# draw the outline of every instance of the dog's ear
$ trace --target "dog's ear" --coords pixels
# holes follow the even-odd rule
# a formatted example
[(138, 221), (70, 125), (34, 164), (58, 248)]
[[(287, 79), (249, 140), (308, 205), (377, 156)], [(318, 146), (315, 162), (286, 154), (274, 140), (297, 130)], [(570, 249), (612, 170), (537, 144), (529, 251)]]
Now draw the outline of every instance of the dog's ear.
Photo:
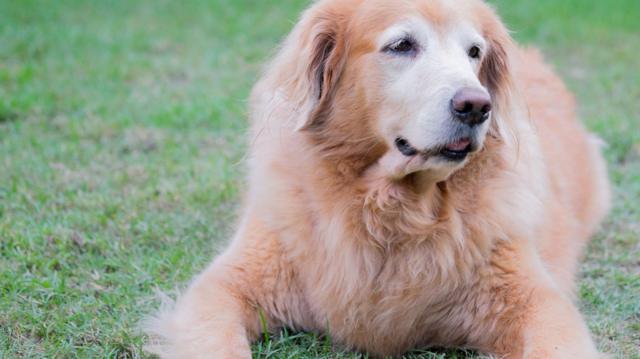
[(306, 34), (302, 35), (306, 48), (302, 55), (302, 61), (307, 63), (302, 76), (306, 76), (307, 90), (307, 104), (309, 111), (301, 117), (296, 125), (296, 130), (313, 130), (321, 127), (330, 115), (332, 101), (335, 95), (335, 91), (344, 67), (346, 47), (345, 38), (339, 18), (326, 11), (316, 11), (308, 20)]
[(488, 52), (483, 60), (480, 70), (480, 80), (488, 89), (493, 97), (498, 97), (504, 95), (508, 90), (510, 83), (510, 70), (507, 52), (504, 45), (499, 40), (490, 38)]
[(479, 25), (483, 30), (483, 36), (487, 42), (488, 47), (487, 52), (482, 61), (479, 74), (480, 81), (489, 91), (494, 102), (498, 100), (503, 100), (512, 87), (510, 61), (509, 57), (512, 52), (515, 45), (508, 31), (493, 8), (490, 6), (480, 6), (477, 10)]
[(494, 118), (489, 131), (490, 135), (497, 138), (506, 139), (508, 135), (508, 127), (506, 123), (512, 116), (512, 98), (514, 94), (514, 90), (511, 71), (510, 56), (514, 50), (514, 43), (507, 30), (492, 10), (482, 18), (486, 21), (483, 26), (485, 30), (484, 36), (488, 44), (487, 52), (483, 59), (480, 67), (479, 76), (480, 81), (488, 90), (492, 98)]

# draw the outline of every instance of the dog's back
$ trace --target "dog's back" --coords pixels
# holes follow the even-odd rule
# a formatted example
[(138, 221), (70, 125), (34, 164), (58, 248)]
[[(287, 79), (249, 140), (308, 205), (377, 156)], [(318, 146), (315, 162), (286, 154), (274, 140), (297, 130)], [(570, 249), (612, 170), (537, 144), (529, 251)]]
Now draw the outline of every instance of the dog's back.
[(602, 141), (587, 132), (577, 117), (575, 100), (562, 81), (543, 61), (542, 55), (536, 49), (525, 49), (520, 52), (514, 67), (514, 80), (526, 106), (526, 110), (537, 134), (540, 149), (548, 176), (550, 195), (544, 206), (548, 223), (542, 226), (540, 249), (549, 266), (564, 287), (571, 291), (578, 258), (585, 243), (598, 227), (609, 208), (610, 192), (605, 163), (601, 153)]

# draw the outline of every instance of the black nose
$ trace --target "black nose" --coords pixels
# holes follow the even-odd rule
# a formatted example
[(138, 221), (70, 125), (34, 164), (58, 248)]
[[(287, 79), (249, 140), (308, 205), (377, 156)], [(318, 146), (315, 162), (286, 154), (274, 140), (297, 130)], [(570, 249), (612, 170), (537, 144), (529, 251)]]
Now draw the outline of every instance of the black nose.
[(477, 88), (463, 88), (455, 94), (451, 101), (451, 111), (455, 118), (468, 125), (473, 126), (481, 124), (487, 120), (492, 107), (490, 97), (484, 90)]

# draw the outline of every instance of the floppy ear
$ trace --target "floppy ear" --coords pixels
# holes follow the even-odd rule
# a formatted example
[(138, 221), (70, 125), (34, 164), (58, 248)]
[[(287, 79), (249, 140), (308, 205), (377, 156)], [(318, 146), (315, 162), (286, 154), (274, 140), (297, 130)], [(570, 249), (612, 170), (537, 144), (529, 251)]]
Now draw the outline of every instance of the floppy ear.
[(488, 42), (488, 51), (483, 60), (480, 67), (479, 76), (481, 82), (488, 90), (492, 98), (493, 106), (494, 119), (491, 123), (489, 131), (490, 136), (504, 140), (509, 140), (508, 135), (512, 135), (510, 132), (508, 122), (512, 116), (512, 98), (514, 95), (510, 61), (509, 55), (513, 50), (514, 43), (506, 30), (497, 17), (493, 15), (494, 20), (484, 26), (490, 30), (485, 33), (485, 37)]
[(251, 108), (255, 123), (263, 123), (263, 128), (271, 123), (276, 112), (282, 124), (293, 130), (310, 130), (319, 128), (329, 117), (331, 106), (345, 63), (347, 48), (346, 24), (357, 2), (333, 2), (318, 1), (305, 11), (291, 32), (282, 44), (277, 54), (265, 68), (264, 74), (254, 87), (251, 96)]
[(345, 64), (346, 45), (339, 18), (327, 12), (319, 11), (311, 14), (307, 24), (307, 29), (303, 33), (302, 40), (306, 49), (302, 53), (301, 61), (307, 64), (303, 69), (304, 73), (297, 75), (306, 77), (307, 89), (301, 89), (307, 91), (306, 106), (309, 110), (303, 114), (296, 125), (296, 130), (311, 130), (320, 128), (330, 115), (332, 101), (335, 95), (335, 91)]
[(511, 78), (507, 47), (511, 46), (511, 40), (509, 36), (505, 34), (494, 35), (488, 38), (489, 42), (488, 52), (484, 58), (480, 70), (480, 80), (488, 89), (494, 101), (503, 99), (501, 97), (506, 96), (511, 85)]
[(314, 28), (314, 32), (309, 59), (309, 65), (307, 69), (307, 74), (311, 90), (311, 109), (306, 119), (303, 119), (298, 125), (298, 130), (310, 130), (321, 127), (329, 116), (331, 111), (331, 104), (335, 94), (335, 90), (344, 66), (344, 49), (343, 38), (337, 33), (338, 29), (333, 22), (327, 19), (318, 19), (318, 22)]

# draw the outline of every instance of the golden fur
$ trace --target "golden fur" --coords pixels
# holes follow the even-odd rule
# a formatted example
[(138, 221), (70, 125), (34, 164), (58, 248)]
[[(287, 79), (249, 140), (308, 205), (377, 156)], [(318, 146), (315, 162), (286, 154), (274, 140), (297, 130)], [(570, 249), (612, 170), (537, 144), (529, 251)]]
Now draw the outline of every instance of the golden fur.
[[(383, 1), (379, 0), (323, 0), (306, 11), (253, 91), (249, 185), (238, 229), (229, 247), (196, 279), (174, 307), (151, 322), (150, 331), (162, 339), (152, 349), (166, 358), (251, 358), (250, 345), (261, 333), (260, 316), (265, 318), (271, 331), (283, 327), (329, 334), (336, 343), (377, 356), (398, 355), (412, 348), (434, 346), (471, 348), (509, 358), (595, 358), (599, 356), (585, 324), (573, 302), (573, 281), (581, 250), (607, 211), (609, 198), (606, 170), (595, 141), (576, 119), (573, 98), (535, 50), (524, 50), (515, 45), (490, 7), (477, 0), (460, 0), (451, 8), (446, 0)], [(373, 37), (407, 13), (421, 17), (443, 32), (448, 24), (465, 19), (480, 30), (490, 47), (477, 75), (494, 100), (493, 120), (482, 150), (473, 154), (467, 163), (444, 180), (434, 180), (426, 170), (391, 179), (379, 161), (392, 149), (374, 133), (380, 82), (368, 54), (374, 52)]]

